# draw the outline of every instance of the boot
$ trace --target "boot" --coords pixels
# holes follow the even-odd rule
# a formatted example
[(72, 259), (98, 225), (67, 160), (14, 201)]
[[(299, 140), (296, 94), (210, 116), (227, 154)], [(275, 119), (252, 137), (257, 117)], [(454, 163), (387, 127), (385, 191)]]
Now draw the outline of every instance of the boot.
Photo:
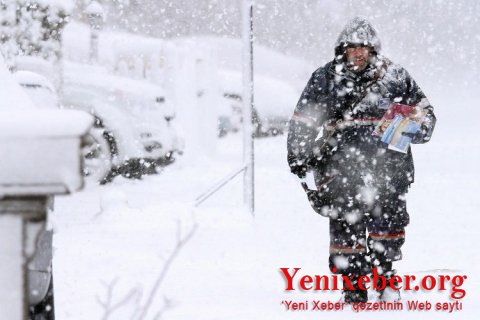
[[(392, 277), (396, 274), (396, 270), (392, 268), (392, 262), (385, 262), (381, 264), (382, 274), (386, 279), (387, 283), (385, 288), (381, 290), (376, 290), (379, 294), (379, 300), (389, 302), (397, 302), (401, 300), (400, 291), (392, 289), (390, 285)], [(395, 288), (398, 286), (398, 282), (394, 281)], [(376, 285), (380, 288), (380, 283)]]
[(345, 281), (344, 282), (344, 290), (342, 294), (342, 297), (341, 302), (344, 302), (348, 304), (360, 303), (364, 303), (368, 301), (368, 291), (366, 290), (361, 290), (358, 286), (358, 278), (353, 278), (351, 281), (354, 287), (354, 290), (350, 290), (349, 286), (347, 285)]

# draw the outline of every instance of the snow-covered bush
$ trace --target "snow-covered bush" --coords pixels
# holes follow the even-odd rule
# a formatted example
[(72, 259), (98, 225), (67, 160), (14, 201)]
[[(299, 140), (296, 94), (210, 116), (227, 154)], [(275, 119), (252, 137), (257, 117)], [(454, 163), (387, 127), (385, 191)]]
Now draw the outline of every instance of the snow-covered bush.
[(0, 2), (0, 38), (2, 54), (9, 59), (17, 55), (38, 56), (51, 61), (57, 60), (61, 53), (61, 36), (63, 29), (68, 21), (69, 14), (73, 8), (73, 1), (67, 0), (17, 0), (10, 3), (4, 2)]

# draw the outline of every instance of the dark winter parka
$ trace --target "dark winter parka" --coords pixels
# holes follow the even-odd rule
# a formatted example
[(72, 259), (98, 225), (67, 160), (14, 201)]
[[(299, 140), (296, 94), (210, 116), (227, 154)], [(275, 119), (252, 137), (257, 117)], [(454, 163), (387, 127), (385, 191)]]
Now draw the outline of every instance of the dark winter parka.
[[(361, 18), (354, 18), (341, 33), (335, 47), (335, 59), (315, 71), (308, 82), (299, 100), (289, 124), (288, 143), (288, 162), (293, 173), (302, 176), (308, 170), (312, 169), (315, 173), (317, 185), (333, 176), (346, 188), (372, 184), (378, 188), (384, 188), (401, 193), (406, 191), (414, 178), (414, 167), (410, 147), (407, 153), (390, 150), (380, 142), (378, 137), (372, 135), (373, 129), (393, 102), (424, 108), (427, 114), (420, 130), (413, 138), (412, 143), (424, 143), (430, 140), (436, 120), (432, 107), (419, 87), (406, 70), (381, 56), (381, 45), (375, 30), (368, 21)], [(347, 65), (345, 52), (348, 46), (367, 46), (372, 48), (373, 54), (365, 71), (356, 73)]]

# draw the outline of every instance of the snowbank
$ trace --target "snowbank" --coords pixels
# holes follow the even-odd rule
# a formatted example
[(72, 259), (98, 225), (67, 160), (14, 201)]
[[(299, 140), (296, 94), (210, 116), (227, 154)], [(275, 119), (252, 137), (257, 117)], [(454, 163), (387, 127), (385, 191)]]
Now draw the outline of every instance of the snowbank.
[[(312, 319), (312, 312), (286, 312), (281, 300), (319, 300), (337, 302), (341, 294), (337, 291), (317, 292), (297, 290), (285, 293), (285, 282), (278, 270), (282, 267), (302, 267), (302, 272), (329, 275), (328, 260), (328, 220), (313, 212), (297, 179), (290, 173), (286, 160), (286, 136), (256, 140), (256, 211), (254, 219), (242, 209), (242, 186), (240, 176), (192, 212), (198, 228), (190, 242), (183, 248), (161, 287), (155, 301), (155, 312), (163, 305), (162, 295), (172, 301), (172, 309), (165, 313), (165, 319), (173, 320), (196, 319)], [(105, 313), (95, 298), (105, 298), (108, 284), (117, 277), (118, 284), (113, 291), (113, 301), (119, 301), (132, 289), (139, 288), (148, 291), (162, 267), (171, 248), (175, 219), (189, 225), (189, 206), (195, 197), (241, 162), (242, 135), (230, 135), (220, 140), (219, 157), (211, 162), (186, 162), (182, 159), (164, 170), (161, 175), (149, 177), (140, 182), (117, 179), (110, 186), (88, 189), (71, 197), (58, 199), (53, 219), (56, 228), (54, 265), (57, 317), (64, 319), (98, 319)], [(412, 222), (408, 227), (403, 260), (395, 265), (400, 275), (415, 275), (418, 279), (428, 274), (466, 274), (464, 310), (452, 313), (432, 311), (421, 312), (421, 319), (474, 319), (478, 309), (479, 291), (474, 287), (478, 280), (479, 254), (465, 248), (466, 244), (475, 242), (477, 236), (478, 178), (470, 173), (478, 165), (473, 161), (459, 160), (461, 165), (453, 168), (447, 156), (462, 148), (458, 143), (450, 150), (444, 150), (445, 145), (433, 140), (430, 144), (414, 146), (419, 177), (407, 196)], [(410, 311), (356, 313), (348, 308), (340, 312), (316, 313), (320, 318), (331, 319), (419, 319), (419, 313)], [(444, 291), (402, 292), (404, 300), (449, 301), (450, 288)], [(133, 298), (111, 316), (115, 319), (130, 319), (136, 305)], [(449, 128), (440, 129), (439, 133), (451, 134)], [(450, 170), (438, 170), (447, 165)]]

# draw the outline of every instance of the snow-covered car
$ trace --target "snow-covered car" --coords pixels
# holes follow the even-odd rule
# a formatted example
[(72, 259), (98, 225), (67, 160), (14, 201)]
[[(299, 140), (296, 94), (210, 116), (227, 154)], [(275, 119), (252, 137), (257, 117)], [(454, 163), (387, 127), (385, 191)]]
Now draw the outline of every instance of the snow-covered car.
[(57, 95), (54, 87), (48, 79), (41, 75), (34, 72), (21, 70), (13, 73), (13, 75), (17, 82), (25, 91), (35, 105), (40, 108), (58, 108), (59, 106), (58, 96)]
[(62, 105), (67, 108), (71, 108), (83, 110), (94, 115), (96, 119), (95, 128), (90, 138), (94, 140), (96, 148), (89, 151), (85, 154), (87, 159), (96, 160), (98, 165), (96, 169), (100, 180), (107, 181), (114, 175), (120, 173), (128, 177), (134, 177), (153, 170), (156, 165), (171, 161), (176, 153), (181, 153), (183, 149), (183, 142), (177, 135), (173, 119), (175, 115), (172, 105), (166, 99), (162, 88), (146, 81), (117, 76), (99, 67), (94, 67), (78, 64), (68, 63), (65, 67), (65, 72)]
[[(242, 111), (243, 106), (242, 97), (236, 90), (231, 90), (231, 91), (227, 89), (226, 91), (221, 93), (223, 95), (221, 100), (221, 106), (219, 111), (218, 128), (218, 134), (220, 138), (231, 132), (234, 133), (240, 131), (242, 128), (242, 124), (243, 120)], [(254, 135), (258, 137), (262, 134), (262, 124), (260, 121), (256, 108), (254, 108), (252, 116), (254, 124)]]
[[(255, 128), (255, 136), (264, 136), (281, 134), (285, 131), (289, 118), (298, 98), (299, 94), (289, 83), (278, 79), (261, 75), (255, 75), (255, 108), (253, 112), (253, 117)], [(242, 76), (239, 72), (228, 70), (221, 70), (219, 74), (221, 86), (221, 94), (223, 97), (220, 113), (219, 128), (219, 132), (224, 135), (229, 131), (235, 132), (241, 128), (242, 117), (241, 116), (243, 87)]]
[(49, 82), (54, 86), (58, 85), (59, 77), (59, 71), (58, 66), (56, 66), (50, 61), (43, 59), (39, 57), (29, 56), (19, 56), (15, 58), (15, 69), (18, 71), (28, 71), (42, 76), (45, 78), (50, 80)]
[[(19, 70), (12, 74), (17, 82), (24, 90), (37, 108), (46, 109), (56, 109), (60, 107), (59, 99), (53, 84), (44, 76), (36, 72), (23, 70)], [(102, 134), (96, 128), (92, 129), (84, 142), (83, 152), (85, 160), (84, 163), (84, 170), (86, 175), (93, 172), (97, 175), (93, 175), (92, 179), (98, 181), (107, 175), (111, 167), (111, 159), (99, 159), (93, 156), (95, 150), (106, 147), (103, 140), (97, 137)], [(16, 68), (23, 68), (27, 67), (35, 70), (39, 69), (44, 72), (48, 69), (44, 62), (40, 63), (36, 60), (26, 59), (22, 59), (23, 64)], [(39, 65), (43, 68), (34, 68)], [(25, 62), (29, 62), (27, 65)]]
[(234, 93), (224, 92), (221, 102), (221, 106), (219, 111), (218, 128), (218, 134), (221, 138), (230, 132), (236, 132), (240, 130), (242, 125), (242, 97)]

